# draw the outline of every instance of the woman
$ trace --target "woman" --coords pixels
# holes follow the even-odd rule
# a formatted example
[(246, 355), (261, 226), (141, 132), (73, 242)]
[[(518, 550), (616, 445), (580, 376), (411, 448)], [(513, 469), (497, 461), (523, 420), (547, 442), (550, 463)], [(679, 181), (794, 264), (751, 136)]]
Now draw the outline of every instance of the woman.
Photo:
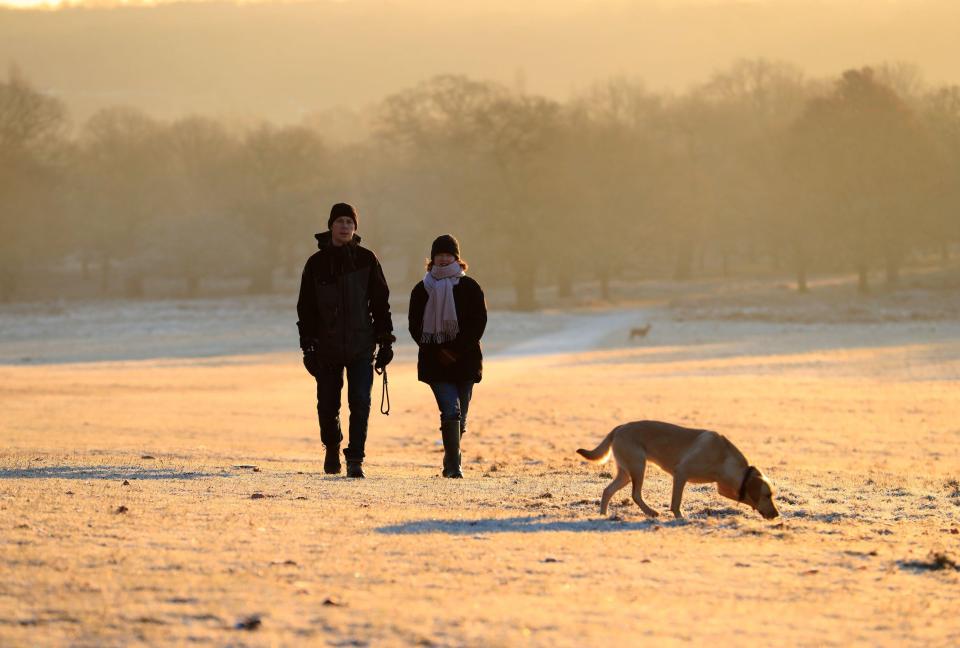
[(466, 275), (467, 263), (461, 259), (458, 241), (452, 235), (442, 235), (433, 242), (424, 278), (412, 291), (408, 313), (410, 333), (419, 346), (418, 363), (418, 380), (429, 384), (435, 396), (440, 413), (441, 433), (444, 446), (443, 476), (447, 478), (462, 478), (460, 444), (461, 437), (466, 433), (466, 421), (474, 383), (480, 382), (482, 375), (482, 355), (480, 341), (486, 325), (487, 317), (484, 295), (478, 283)]

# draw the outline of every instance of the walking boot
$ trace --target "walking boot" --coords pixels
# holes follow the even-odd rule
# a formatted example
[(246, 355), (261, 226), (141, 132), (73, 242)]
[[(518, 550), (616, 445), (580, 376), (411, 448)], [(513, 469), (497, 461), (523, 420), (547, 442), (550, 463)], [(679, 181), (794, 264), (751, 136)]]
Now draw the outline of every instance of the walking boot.
[(339, 445), (334, 446), (325, 446), (326, 452), (324, 462), (324, 472), (327, 474), (338, 474), (341, 472), (340, 451)]
[(443, 468), (442, 475), (446, 478), (463, 478), (461, 467), (460, 436), (460, 428), (459, 421), (455, 420), (445, 420), (441, 422), (441, 431), (444, 448)]
[(347, 469), (346, 476), (349, 478), (353, 478), (364, 479), (365, 475), (362, 469), (362, 462), (348, 461), (347, 464)]

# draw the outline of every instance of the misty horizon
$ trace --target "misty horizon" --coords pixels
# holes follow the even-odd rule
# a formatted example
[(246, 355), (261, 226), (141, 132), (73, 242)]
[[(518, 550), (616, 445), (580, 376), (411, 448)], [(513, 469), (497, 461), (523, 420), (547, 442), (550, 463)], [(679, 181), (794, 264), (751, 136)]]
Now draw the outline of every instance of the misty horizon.
[(318, 112), (359, 112), (390, 94), (442, 73), (464, 74), (563, 101), (608, 77), (637, 79), (655, 93), (679, 93), (708, 81), (712, 74), (739, 59), (763, 58), (794, 64), (815, 78), (833, 77), (844, 69), (897, 61), (915, 64), (933, 85), (960, 81), (954, 65), (960, 50), (951, 27), (960, 23), (960, 8), (954, 3), (921, 0), (872, 6), (860, 1), (819, 3), (647, 2), (563, 3), (558, 7), (538, 3), (510, 8), (505, 3), (449, 7), (431, 2), (392, 4), (354, 0), (349, 2), (243, 3), (201, 2), (106, 8), (85, 6), (46, 10), (0, 9), (0, 61), (18, 66), (40, 89), (65, 101), (80, 121), (105, 106), (130, 105), (162, 119), (197, 113), (298, 123)]

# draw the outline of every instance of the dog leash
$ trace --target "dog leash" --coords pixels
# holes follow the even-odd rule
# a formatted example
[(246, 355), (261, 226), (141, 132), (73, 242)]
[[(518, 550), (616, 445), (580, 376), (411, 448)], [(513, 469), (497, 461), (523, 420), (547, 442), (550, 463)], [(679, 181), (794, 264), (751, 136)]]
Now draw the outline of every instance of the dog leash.
[[(381, 369), (375, 368), (375, 372), (378, 374), (382, 374), (382, 384), (381, 405), (380, 410), (382, 415), (389, 415), (390, 411), (390, 400), (388, 388), (388, 381), (386, 367)], [(384, 401), (386, 404), (386, 410), (384, 410)]]

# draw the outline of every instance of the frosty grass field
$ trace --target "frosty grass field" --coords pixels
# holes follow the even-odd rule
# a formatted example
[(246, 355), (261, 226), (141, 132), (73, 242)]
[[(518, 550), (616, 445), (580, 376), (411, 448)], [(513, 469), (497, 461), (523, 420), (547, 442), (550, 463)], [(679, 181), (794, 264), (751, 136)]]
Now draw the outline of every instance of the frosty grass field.
[[(960, 322), (953, 317), (863, 312), (818, 320), (762, 313), (765, 301), (731, 314), (707, 303), (693, 308), (654, 305), (526, 314), (492, 312), (484, 379), (476, 388), (469, 433), (464, 439), (464, 481), (441, 479), (438, 419), (428, 387), (416, 382), (414, 347), (404, 341), (389, 372), (393, 410), (389, 417), (377, 415), (381, 383), (375, 382), (365, 482), (323, 475), (311, 380), (300, 365), (288, 298), (8, 306), (0, 312), (0, 645), (370, 645), (668, 645), (687, 641), (784, 645), (958, 645), (960, 635)], [(662, 516), (650, 521), (621, 491), (606, 519), (598, 514), (598, 500), (612, 467), (584, 463), (573, 450), (595, 445), (615, 424), (637, 419), (657, 419), (722, 431), (774, 482), (782, 516), (772, 522), (718, 495), (712, 486), (687, 486), (683, 521), (668, 515), (669, 478), (656, 467), (648, 470), (644, 497)], [(649, 336), (629, 342), (628, 329), (652, 322)]]

